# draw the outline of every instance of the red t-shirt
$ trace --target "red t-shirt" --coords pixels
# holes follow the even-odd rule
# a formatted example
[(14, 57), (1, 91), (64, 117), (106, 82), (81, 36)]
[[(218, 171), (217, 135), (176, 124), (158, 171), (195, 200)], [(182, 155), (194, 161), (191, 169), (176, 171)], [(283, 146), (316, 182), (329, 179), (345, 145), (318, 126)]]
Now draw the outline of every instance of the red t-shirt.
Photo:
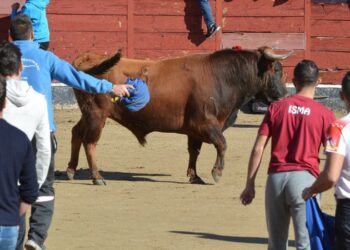
[(329, 126), (335, 119), (334, 114), (326, 107), (312, 99), (302, 96), (296, 94), (279, 101), (272, 103), (269, 108), (259, 129), (259, 134), (268, 136), (272, 138), (271, 147), (271, 156), (268, 173), (306, 170), (316, 177), (319, 175), (319, 151), (321, 143), (325, 146), (326, 138), (326, 133)]

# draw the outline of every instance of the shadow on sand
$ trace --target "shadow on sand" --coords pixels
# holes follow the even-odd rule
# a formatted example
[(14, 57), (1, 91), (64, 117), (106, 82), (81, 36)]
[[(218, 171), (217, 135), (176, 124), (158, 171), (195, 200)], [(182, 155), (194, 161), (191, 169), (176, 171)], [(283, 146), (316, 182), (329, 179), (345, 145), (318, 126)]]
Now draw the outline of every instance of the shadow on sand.
[[(241, 243), (254, 244), (263, 244), (267, 245), (268, 244), (268, 240), (267, 238), (259, 237), (254, 237), (234, 236), (228, 236), (215, 234), (199, 232), (179, 231), (168, 231), (171, 233), (181, 234), (188, 235), (192, 235), (196, 237), (204, 239), (217, 240), (224, 241)], [(289, 247), (295, 247), (295, 242), (294, 240), (288, 242)]]
[[(142, 173), (122, 172), (118, 172), (104, 171), (100, 170), (100, 172), (103, 177), (106, 181), (126, 181), (139, 182), (137, 181), (146, 182), (171, 183), (178, 184), (191, 184), (188, 182), (181, 182), (165, 180), (161, 180), (161, 178), (152, 178), (155, 177), (168, 177), (172, 175), (168, 174), (156, 174)], [(91, 175), (89, 169), (80, 169), (78, 170), (77, 170), (75, 175), (74, 180), (91, 180)], [(59, 170), (55, 171), (55, 180), (58, 181), (68, 181), (68, 179), (67, 175), (65, 171), (57, 171)], [(208, 185), (214, 185), (212, 184), (205, 184)]]

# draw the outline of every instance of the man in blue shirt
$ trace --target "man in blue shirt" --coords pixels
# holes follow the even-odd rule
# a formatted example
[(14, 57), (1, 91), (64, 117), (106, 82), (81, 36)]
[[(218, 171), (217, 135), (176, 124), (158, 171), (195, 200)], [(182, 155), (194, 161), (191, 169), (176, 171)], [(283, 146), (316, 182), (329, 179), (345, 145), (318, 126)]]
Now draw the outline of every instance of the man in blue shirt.
[[(25, 245), (26, 249), (30, 249), (39, 250), (44, 249), (44, 242), (47, 237), (47, 233), (52, 220), (54, 205), (54, 190), (53, 186), (54, 178), (54, 155), (57, 149), (57, 145), (54, 133), (56, 129), (54, 121), (51, 84), (52, 80), (57, 80), (70, 86), (79, 89), (92, 93), (112, 93), (118, 96), (129, 96), (129, 90), (134, 87), (130, 85), (115, 85), (103, 79), (97, 79), (80, 71), (77, 71), (72, 65), (65, 61), (60, 59), (51, 52), (40, 49), (38, 43), (33, 41), (33, 30), (31, 21), (26, 15), (18, 15), (11, 21), (10, 30), (10, 35), (14, 43), (20, 50), (22, 54), (22, 61), (23, 67), (22, 78), (26, 80), (36, 91), (45, 95), (47, 101), (51, 136), (52, 153), (50, 166), (47, 178), (39, 191), (39, 198), (37, 202), (33, 204), (30, 220), (30, 228), (28, 234), (28, 240)], [(19, 237), (17, 250), (22, 249), (24, 238), (24, 234)]]
[[(6, 122), (2, 117), (2, 112), (4, 108), (6, 99), (6, 79), (0, 75), (0, 163), (0, 249), (15, 249), (18, 235), (18, 227), (21, 214), (22, 216), (38, 196), (38, 187), (35, 166), (35, 160), (31, 145), (29, 140), (23, 132)], [(18, 180), (21, 185), (18, 185)]]

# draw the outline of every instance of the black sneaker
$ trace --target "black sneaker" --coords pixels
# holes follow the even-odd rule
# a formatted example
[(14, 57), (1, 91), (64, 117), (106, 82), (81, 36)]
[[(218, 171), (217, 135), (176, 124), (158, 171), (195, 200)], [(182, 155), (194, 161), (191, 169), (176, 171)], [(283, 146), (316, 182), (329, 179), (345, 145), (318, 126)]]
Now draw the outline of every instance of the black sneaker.
[(214, 36), (217, 32), (221, 30), (221, 27), (216, 25), (217, 24), (213, 24), (208, 30), (206, 36), (206, 38), (210, 38)]

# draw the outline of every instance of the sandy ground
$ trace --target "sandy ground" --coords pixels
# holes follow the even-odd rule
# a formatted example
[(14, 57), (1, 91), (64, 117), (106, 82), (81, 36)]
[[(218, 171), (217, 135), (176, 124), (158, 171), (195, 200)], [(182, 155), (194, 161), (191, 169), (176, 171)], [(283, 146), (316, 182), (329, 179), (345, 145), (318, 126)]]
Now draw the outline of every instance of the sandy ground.
[[(98, 163), (107, 182), (107, 186), (94, 186), (88, 176), (84, 152), (81, 153), (79, 168), (83, 168), (75, 181), (66, 181), (63, 176), (58, 176), (55, 184), (56, 192), (56, 208), (54, 218), (46, 245), (48, 250), (91, 249), (150, 249), (154, 250), (177, 249), (219, 250), (232, 249), (267, 249), (267, 236), (264, 213), (264, 190), (269, 149), (265, 154), (256, 185), (256, 198), (252, 204), (246, 207), (240, 205), (239, 196), (244, 186), (248, 158), (262, 116), (240, 114), (236, 126), (225, 131), (228, 148), (226, 155), (226, 164), (223, 177), (219, 184), (214, 184), (210, 172), (215, 161), (216, 153), (213, 145), (203, 145), (198, 164), (198, 172), (208, 185), (189, 185), (186, 175), (188, 157), (186, 135), (155, 133), (149, 134), (147, 147), (141, 147), (134, 136), (123, 127), (111, 121), (107, 123), (98, 146)], [(80, 116), (79, 110), (56, 110), (58, 149), (56, 160), (56, 171), (65, 171), (70, 153), (70, 131)], [(334, 215), (334, 202), (331, 191), (322, 196), (322, 209)], [(290, 236), (292, 247), (294, 237), (291, 229)]]

